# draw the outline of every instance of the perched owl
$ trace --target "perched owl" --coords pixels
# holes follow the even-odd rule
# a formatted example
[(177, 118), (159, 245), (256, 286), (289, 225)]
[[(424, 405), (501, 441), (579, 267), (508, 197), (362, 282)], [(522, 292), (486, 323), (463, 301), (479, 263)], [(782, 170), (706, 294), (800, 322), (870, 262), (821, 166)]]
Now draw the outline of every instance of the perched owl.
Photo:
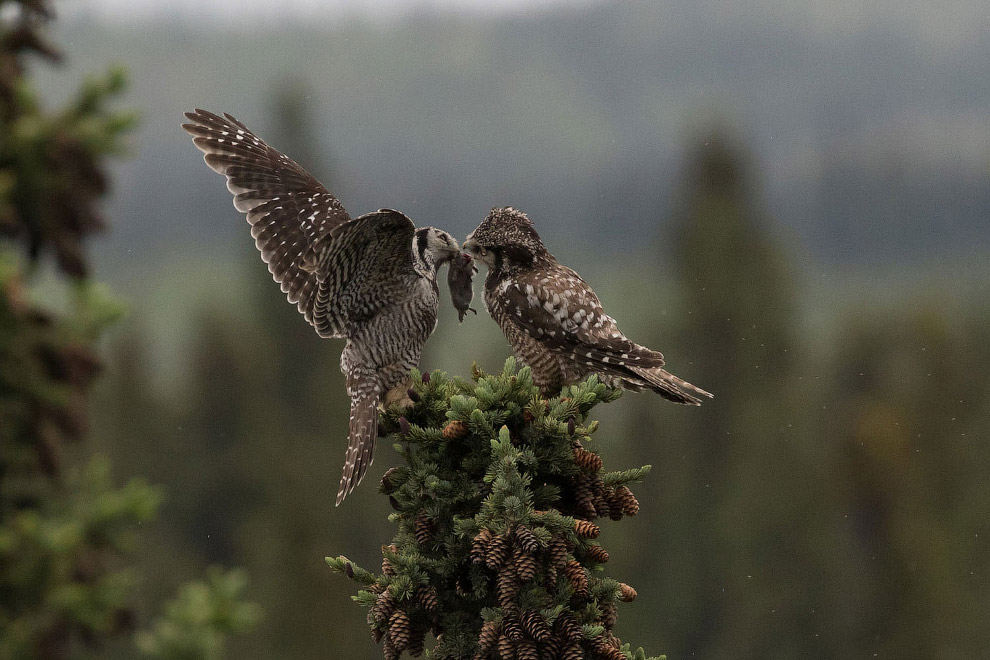
[(477, 260), (488, 266), (484, 295), (485, 303), (491, 315), (503, 330), (516, 356), (531, 367), (534, 381), (546, 395), (557, 394), (564, 385), (577, 383), (589, 375), (597, 374), (613, 385), (636, 391), (649, 389), (674, 402), (700, 406), (701, 397), (713, 397), (709, 393), (667, 372), (662, 354), (630, 341), (618, 328), (614, 319), (605, 313), (595, 293), (576, 272), (560, 264), (547, 250), (526, 214), (510, 207), (493, 209), (462, 246)]
[(258, 250), (276, 282), (321, 337), (347, 339), (340, 360), (351, 402), (347, 452), (336, 502), (338, 506), (362, 479), (372, 460), (377, 431), (379, 405), (404, 398), (411, 369), (417, 366), (425, 343), (436, 326), (439, 300), (437, 268), (461, 253), (452, 235), (432, 227), (416, 228), (411, 220), (400, 212), (384, 209), (352, 219), (336, 198), (305, 169), (261, 140), (228, 113), (221, 117), (199, 109), (186, 115), (191, 123), (183, 124), (211, 169), (225, 176), (236, 209), (246, 214)]

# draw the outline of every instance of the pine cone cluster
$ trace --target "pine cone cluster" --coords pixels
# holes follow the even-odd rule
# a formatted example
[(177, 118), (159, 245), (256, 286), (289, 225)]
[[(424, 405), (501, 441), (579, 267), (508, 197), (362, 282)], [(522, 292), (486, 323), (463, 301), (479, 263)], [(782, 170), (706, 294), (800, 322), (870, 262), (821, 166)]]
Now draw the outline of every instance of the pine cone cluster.
[(571, 443), (574, 462), (580, 471), (574, 479), (572, 487), (572, 505), (568, 513), (575, 517), (591, 520), (598, 518), (608, 518), (618, 521), (624, 516), (636, 515), (639, 510), (639, 503), (627, 486), (607, 487), (598, 474), (602, 468), (602, 459), (598, 454), (582, 446), (579, 440), (575, 439)]
[[(409, 600), (397, 602), (389, 590), (383, 590), (369, 610), (368, 619), (374, 641), (383, 643), (384, 657), (389, 660), (397, 660), (405, 650), (416, 658), (423, 653), (426, 633), (430, 628), (429, 624), (423, 625), (423, 621), (436, 622), (437, 605), (435, 594), (421, 588), (417, 593), (417, 604)], [(433, 611), (432, 617), (417, 616), (416, 604), (428, 612)]]
[[(612, 632), (617, 620), (617, 602), (636, 592), (601, 575), (600, 569), (610, 556), (597, 542), (602, 517), (616, 519), (638, 512), (638, 503), (624, 484), (641, 478), (646, 469), (604, 474), (601, 457), (580, 443), (597, 425), (585, 422), (590, 400), (608, 400), (605, 386), (593, 383), (573, 388), (568, 401), (542, 399), (526, 374), (508, 369), (500, 376), (475, 373), (476, 386), (447, 380), (439, 372), (415, 387), (420, 400), (404, 412), (411, 430), (398, 436), (410, 467), (386, 473), (381, 488), (391, 499), (400, 528), (394, 546), (384, 546), (383, 576), (372, 576), (342, 564), (335, 567), (367, 585), (358, 598), (369, 607), (369, 623), (388, 660), (422, 651), (422, 636), (432, 631), (437, 641), (430, 653), (435, 660), (587, 660), (627, 660)], [(389, 411), (382, 426), (397, 429), (396, 413)], [(497, 438), (485, 434), (484, 428), (496, 429)]]

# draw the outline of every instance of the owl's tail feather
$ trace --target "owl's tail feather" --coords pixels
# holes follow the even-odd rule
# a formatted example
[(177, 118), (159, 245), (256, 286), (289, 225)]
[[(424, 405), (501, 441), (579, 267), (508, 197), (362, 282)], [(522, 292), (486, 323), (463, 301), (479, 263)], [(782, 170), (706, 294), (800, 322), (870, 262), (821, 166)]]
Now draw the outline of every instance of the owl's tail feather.
[(346, 498), (362, 480), (374, 457), (374, 449), (378, 427), (378, 407), (380, 396), (377, 390), (366, 392), (360, 392), (351, 402), (348, 443), (342, 475), (336, 499), (336, 507)]
[(646, 382), (646, 386), (663, 397), (674, 402), (687, 405), (701, 405), (701, 397), (714, 398), (712, 394), (677, 377), (660, 367), (646, 368), (630, 366), (630, 370), (632, 371)]

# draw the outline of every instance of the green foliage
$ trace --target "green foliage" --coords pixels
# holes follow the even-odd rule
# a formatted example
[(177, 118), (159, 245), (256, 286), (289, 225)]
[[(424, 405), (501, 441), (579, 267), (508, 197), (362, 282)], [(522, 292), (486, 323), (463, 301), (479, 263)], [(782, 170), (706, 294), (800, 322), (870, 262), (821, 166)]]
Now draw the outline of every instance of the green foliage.
[(472, 383), (437, 372), (421, 376), (414, 371), (416, 402), (409, 410), (391, 409), (383, 416), (382, 429), (396, 438), (396, 449), (406, 464), (387, 471), (381, 485), (395, 511), (389, 518), (399, 525), (392, 543), (383, 548), (382, 574), (372, 574), (344, 557), (327, 558), (328, 565), (364, 585), (354, 600), (369, 609), (368, 620), (374, 639), (383, 641), (386, 660), (398, 658), (404, 650), (419, 656), (427, 631), (434, 634), (437, 642), (427, 656), (438, 660), (496, 657), (534, 658), (547, 653), (569, 658), (645, 658), (642, 650), (631, 652), (613, 634), (618, 598), (633, 599), (635, 592), (603, 574), (602, 565), (609, 557), (594, 540), (601, 530), (592, 520), (605, 516), (617, 520), (638, 511), (638, 504), (625, 485), (644, 477), (649, 468), (600, 475), (601, 459), (584, 446), (598, 425), (587, 419), (592, 407), (620, 396), (593, 377), (549, 400), (541, 398), (527, 367), (517, 371), (511, 357), (500, 374), (486, 375), (476, 367)]
[(26, 56), (33, 53), (54, 60), (59, 58), (56, 49), (45, 41), (40, 31), (52, 14), (48, 2), (16, 2), (21, 11), (11, 11), (0, 25), (0, 64), (7, 73), (0, 82), (0, 233), (13, 236), (24, 242), (31, 257), (36, 259), (43, 250), (53, 251), (62, 271), (75, 277), (85, 277), (87, 268), (82, 241), (86, 235), (104, 229), (105, 223), (96, 204), (109, 187), (101, 162), (105, 156), (124, 152), (124, 137), (136, 124), (136, 115), (131, 111), (111, 109), (108, 104), (126, 87), (126, 77), (123, 69), (115, 68), (102, 77), (91, 77), (84, 81), (73, 100), (59, 112), (46, 112), (30, 83), (23, 75)]
[[(0, 28), (0, 233), (11, 238), (0, 244), (0, 658), (15, 660), (66, 660), (91, 656), (89, 650), (134, 626), (133, 597), (138, 575), (121, 560), (136, 548), (135, 526), (153, 519), (162, 495), (137, 478), (118, 490), (112, 486), (107, 461), (93, 457), (80, 471), (66, 457), (70, 445), (81, 442), (88, 428), (87, 403), (91, 383), (102, 366), (94, 348), (106, 327), (120, 316), (123, 308), (98, 285), (85, 279), (88, 269), (81, 241), (104, 224), (96, 204), (107, 188), (102, 159), (122, 150), (122, 136), (134, 125), (133, 113), (108, 110), (108, 102), (123, 90), (125, 78), (121, 69), (84, 82), (71, 104), (57, 114), (44, 111), (25, 74), (24, 58), (33, 52), (54, 61), (60, 56), (40, 33), (52, 14), (48, 1), (5, 2)], [(168, 616), (191, 646), (205, 651), (197, 656), (173, 653), (167, 643), (168, 624), (148, 636), (150, 649), (163, 649), (155, 658), (218, 658), (224, 633), (246, 629), (254, 618), (253, 608), (238, 601), (244, 580), (215, 574), (208, 587), (190, 586)], [(69, 302), (61, 310), (32, 301), (29, 273), (10, 247), (20, 243), (32, 263), (45, 252), (53, 252), (61, 273), (73, 278), (63, 285)], [(214, 614), (206, 620), (198, 620), (197, 597), (206, 588)]]
[(154, 624), (152, 630), (138, 633), (135, 643), (143, 656), (157, 660), (216, 660), (223, 658), (227, 634), (249, 632), (261, 616), (257, 605), (242, 600), (247, 583), (246, 575), (240, 570), (224, 571), (217, 567), (211, 567), (207, 573), (207, 580), (185, 584), (177, 597), (166, 606), (164, 616)]
[(64, 497), (51, 496), (39, 499), (34, 507), (11, 507), (9, 498), (4, 498), (5, 509), (0, 531), (0, 626), (0, 658), (62, 658), (70, 638), (93, 640), (130, 627), (133, 618), (129, 603), (136, 577), (131, 570), (109, 568), (108, 560), (134, 548), (133, 525), (153, 519), (160, 497), (158, 491), (137, 479), (120, 489), (112, 489), (107, 462), (94, 458), (82, 473), (71, 477)]

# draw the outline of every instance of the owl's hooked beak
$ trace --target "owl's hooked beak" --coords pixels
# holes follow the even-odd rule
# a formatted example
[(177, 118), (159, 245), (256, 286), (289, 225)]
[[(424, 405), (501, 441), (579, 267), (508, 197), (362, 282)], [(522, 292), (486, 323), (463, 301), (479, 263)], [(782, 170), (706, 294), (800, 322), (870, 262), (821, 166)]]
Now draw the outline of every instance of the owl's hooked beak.
[(462, 245), (462, 249), (474, 259), (483, 263), (490, 267), (492, 263), (490, 259), (491, 253), (483, 247), (475, 240), (469, 236)]

